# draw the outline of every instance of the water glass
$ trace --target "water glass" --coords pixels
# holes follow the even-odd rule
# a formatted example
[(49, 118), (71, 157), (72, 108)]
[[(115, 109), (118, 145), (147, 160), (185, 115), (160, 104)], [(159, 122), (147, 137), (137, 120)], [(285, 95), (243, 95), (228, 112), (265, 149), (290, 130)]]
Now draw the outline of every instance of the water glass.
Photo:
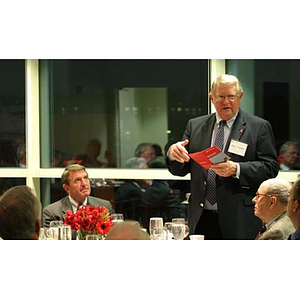
[(111, 214), (112, 220), (113, 225), (117, 223), (124, 222), (124, 215), (120, 213), (115, 213), (117, 214)]
[(189, 228), (187, 224), (186, 226), (185, 224), (186, 222), (184, 218), (173, 218), (172, 220), (172, 224), (181, 224), (185, 225), (185, 235), (184, 238), (188, 236), (189, 232)]
[(164, 227), (162, 228), (158, 228), (153, 230), (153, 232), (152, 239), (155, 240), (168, 240), (168, 232), (166, 228)]
[(152, 236), (154, 231), (154, 230), (158, 229), (163, 228), (163, 218), (161, 217), (151, 217), (149, 221), (149, 232), (150, 236)]
[(72, 231), (71, 226), (66, 224), (62, 224), (59, 228), (60, 232), (59, 237), (60, 240), (72, 240)]
[(176, 240), (183, 240), (185, 238), (186, 230), (185, 224), (173, 223), (172, 226), (172, 233), (175, 241)]

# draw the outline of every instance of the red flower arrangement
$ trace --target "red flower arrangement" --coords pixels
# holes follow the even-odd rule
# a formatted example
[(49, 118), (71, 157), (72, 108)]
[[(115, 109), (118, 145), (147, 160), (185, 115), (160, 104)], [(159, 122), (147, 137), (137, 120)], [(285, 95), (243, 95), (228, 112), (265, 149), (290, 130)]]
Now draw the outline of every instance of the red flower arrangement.
[(87, 234), (97, 234), (102, 236), (107, 234), (113, 225), (112, 221), (112, 217), (111, 217), (108, 209), (102, 206), (96, 207), (92, 207), (89, 205), (84, 206), (86, 207), (80, 208), (75, 214), (70, 210), (66, 210), (66, 217), (63, 223), (70, 225), (72, 230), (77, 231), (78, 235), (78, 239), (84, 239)]

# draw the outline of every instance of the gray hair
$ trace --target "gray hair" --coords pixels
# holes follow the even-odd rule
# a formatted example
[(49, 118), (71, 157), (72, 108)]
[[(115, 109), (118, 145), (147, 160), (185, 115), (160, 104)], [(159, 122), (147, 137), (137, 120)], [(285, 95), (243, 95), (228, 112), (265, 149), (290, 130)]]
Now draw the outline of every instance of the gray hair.
[(152, 147), (153, 149), (153, 152), (155, 152), (154, 150), (155, 150), (152, 143), (140, 143), (136, 148), (134, 154), (136, 156), (138, 156), (143, 153), (147, 150), (147, 147)]
[(8, 190), (1, 196), (0, 201), (0, 236), (5, 240), (16, 240), (31, 239), (33, 234), (37, 231), (37, 222), (41, 220), (41, 210), (42, 208), (41, 203), (33, 193), (31, 189), (27, 186), (23, 185), (24, 186), (17, 186), (13, 187)]
[(147, 162), (145, 158), (139, 157), (133, 157), (125, 161), (125, 168), (136, 169), (138, 169), (143, 168), (143, 164), (145, 166), (147, 166)]
[(278, 199), (281, 204), (285, 206), (287, 205), (289, 192), (291, 188), (291, 184), (287, 181), (283, 179), (279, 178), (271, 178), (273, 179), (269, 179), (263, 182), (262, 185), (266, 186), (266, 194), (269, 194), (277, 196)]
[(85, 170), (86, 172), (85, 166), (78, 164), (72, 164), (68, 166), (67, 166), (62, 174), (61, 179), (62, 184), (69, 184), (69, 180), (70, 172), (75, 171)]
[(150, 236), (147, 232), (142, 230), (142, 228), (138, 225), (134, 224), (132, 220), (127, 220), (125, 221), (120, 223), (116, 223), (108, 233), (106, 236), (105, 240), (150, 240)]
[(298, 143), (296, 142), (288, 141), (286, 142), (281, 146), (279, 151), (280, 153), (280, 154), (287, 151), (290, 145), (296, 145), (294, 146), (298, 147)]
[(228, 74), (223, 74), (221, 75), (220, 75), (213, 81), (211, 90), (211, 94), (214, 95), (215, 95), (216, 88), (218, 84), (223, 83), (232, 83), (236, 84), (237, 90), (237, 91), (239, 94), (243, 92), (243, 89), (241, 84), (239, 80), (236, 76)]

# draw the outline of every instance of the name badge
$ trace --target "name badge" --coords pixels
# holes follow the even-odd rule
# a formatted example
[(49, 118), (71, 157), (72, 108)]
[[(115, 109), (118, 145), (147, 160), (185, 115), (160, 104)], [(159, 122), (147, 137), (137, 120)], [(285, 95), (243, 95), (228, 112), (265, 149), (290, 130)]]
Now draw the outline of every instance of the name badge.
[(228, 152), (239, 155), (240, 156), (245, 156), (246, 151), (248, 144), (234, 140), (233, 141), (232, 139), (229, 147)]

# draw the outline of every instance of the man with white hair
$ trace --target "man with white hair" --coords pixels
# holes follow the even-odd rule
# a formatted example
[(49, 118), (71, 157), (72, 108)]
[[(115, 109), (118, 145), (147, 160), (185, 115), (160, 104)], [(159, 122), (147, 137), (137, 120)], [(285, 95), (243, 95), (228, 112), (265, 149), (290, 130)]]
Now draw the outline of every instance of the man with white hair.
[(265, 181), (259, 187), (255, 197), (252, 200), (255, 205), (254, 208), (254, 212), (255, 216), (259, 217), (265, 224), (258, 234), (256, 238), (258, 240), (283, 240), (287, 238), (295, 229), (290, 219), (287, 215), (287, 207), (289, 192), (291, 187), (290, 183), (283, 179), (277, 178), (273, 178)]

